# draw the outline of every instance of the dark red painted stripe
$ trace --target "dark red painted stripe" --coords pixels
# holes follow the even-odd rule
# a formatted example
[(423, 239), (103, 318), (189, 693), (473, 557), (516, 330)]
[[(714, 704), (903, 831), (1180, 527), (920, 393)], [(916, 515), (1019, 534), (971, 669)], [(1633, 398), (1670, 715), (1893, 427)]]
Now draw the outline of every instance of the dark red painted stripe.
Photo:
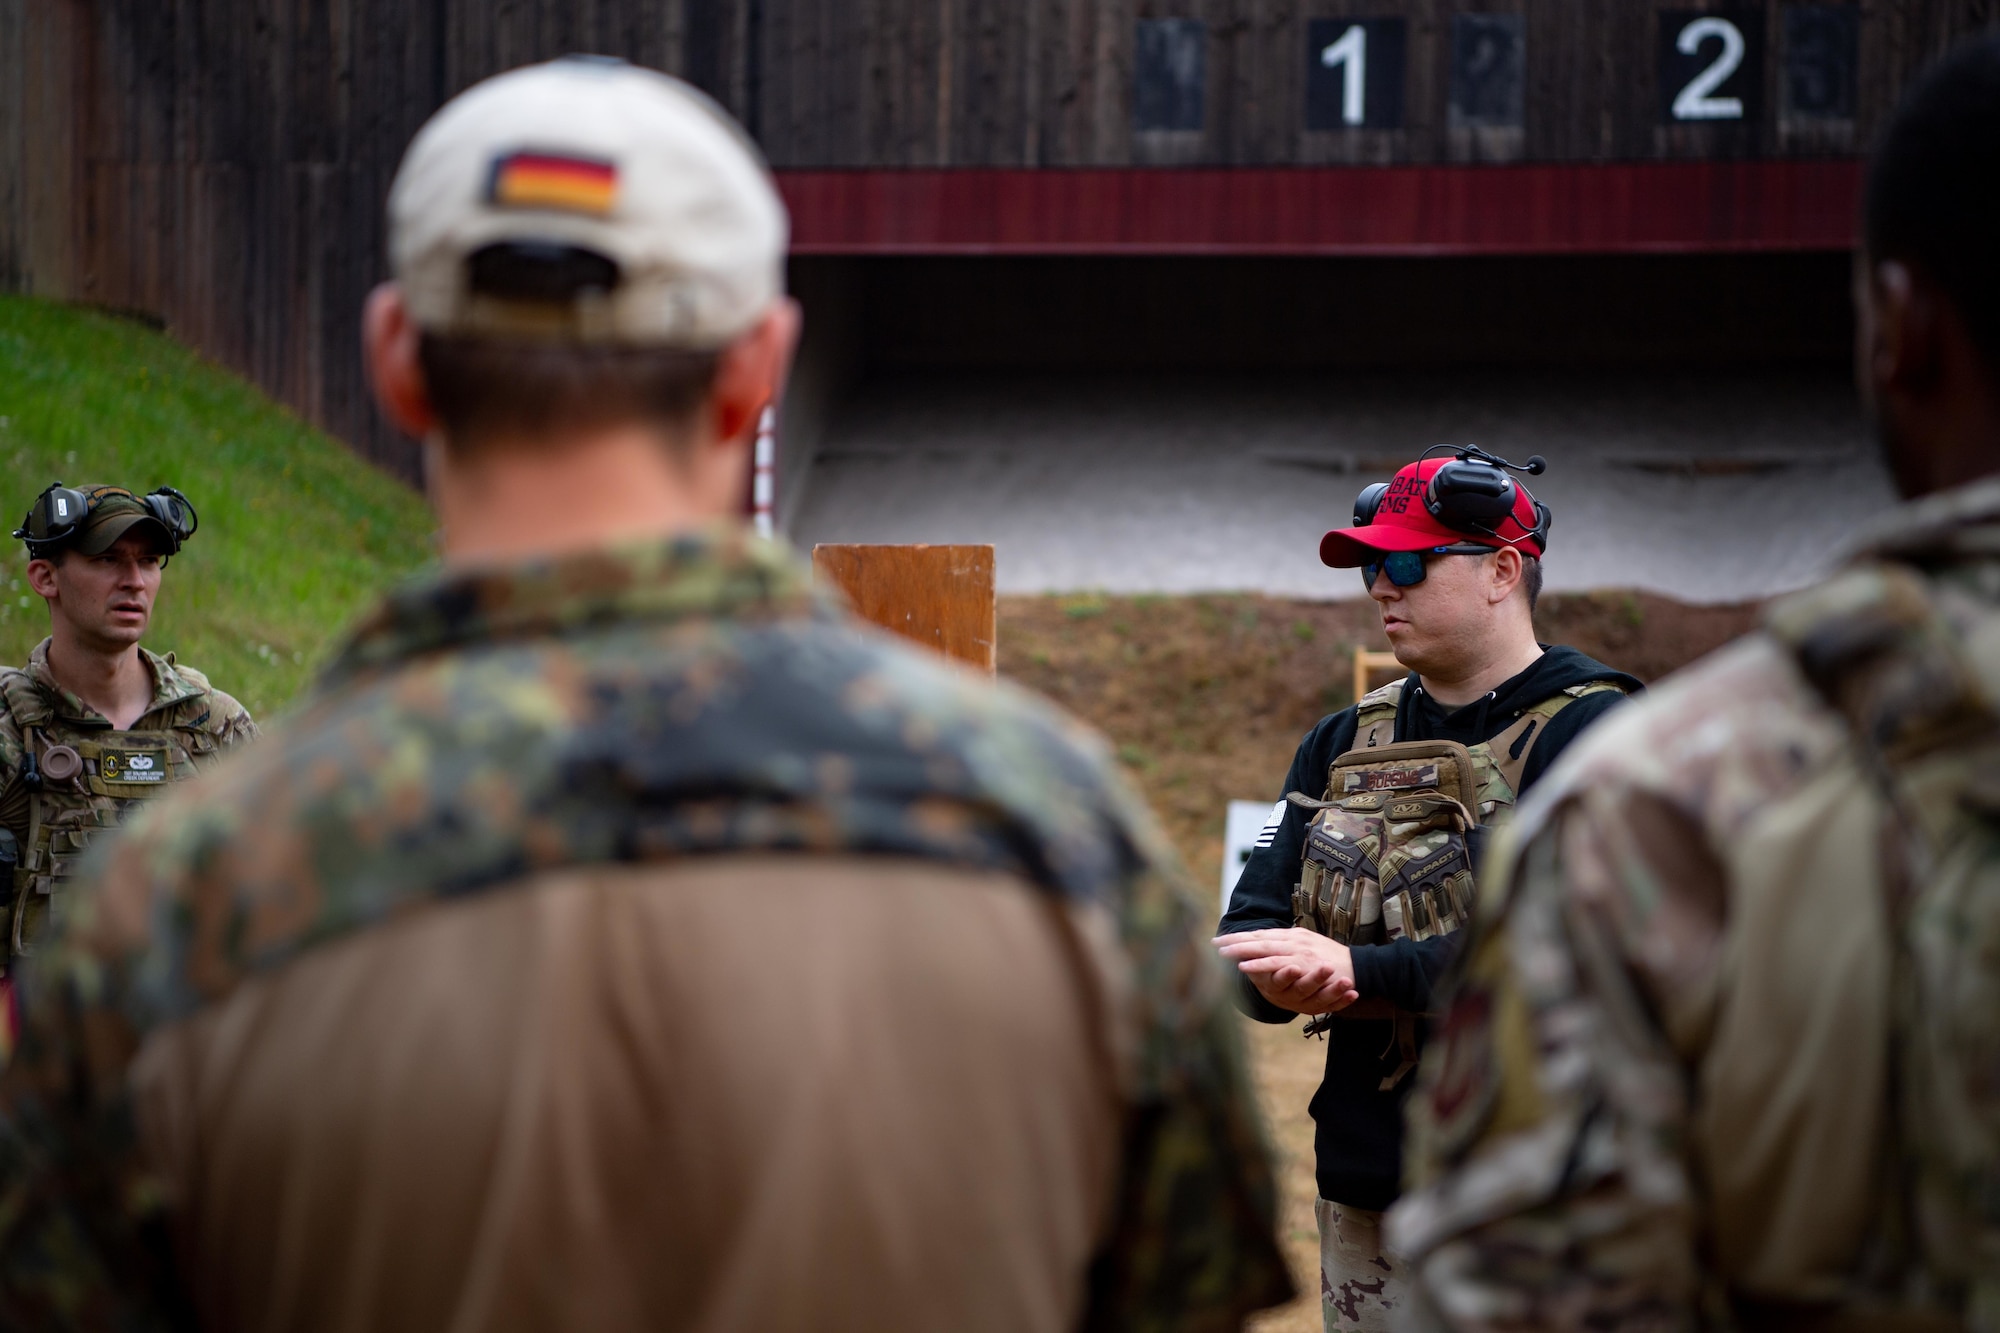
[(1475, 166), (1192, 169), (1015, 169), (783, 171), (777, 177), (793, 217), (793, 252), (801, 254), (1037, 254), (1144, 253), (1412, 255), (1797, 250), (1845, 249), (1852, 244), (1862, 167), (1856, 159), (1803, 161), (1673, 162)]

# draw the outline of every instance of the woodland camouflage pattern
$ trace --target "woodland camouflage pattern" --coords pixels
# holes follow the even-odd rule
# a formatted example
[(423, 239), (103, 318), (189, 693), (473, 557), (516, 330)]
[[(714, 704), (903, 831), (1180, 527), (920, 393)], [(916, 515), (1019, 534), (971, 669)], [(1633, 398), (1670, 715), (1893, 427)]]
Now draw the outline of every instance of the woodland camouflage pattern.
[(2000, 481), (1984, 482), (1900, 510), (1846, 574), (1773, 608), (1764, 632), (1706, 659), (1595, 729), (1537, 789), (1499, 843), (1450, 1011), (1411, 1103), (1410, 1193), (1391, 1215), (1390, 1241), (1412, 1264), (1418, 1296), (1412, 1329), (1757, 1328), (2000, 1329), (2000, 910)]
[[(20, 671), (0, 672), (0, 826), (14, 835), (22, 865), (15, 881), (0, 880), (9, 902), (0, 919), (0, 960), (11, 950), (15, 912), (24, 904), (35, 909), (38, 926), (50, 899), (40, 894), (19, 901), (16, 896), (46, 886), (63, 892), (66, 877), (75, 871), (87, 842), (115, 825), (139, 798), (153, 796), (211, 764), (231, 748), (256, 737), (258, 731), (248, 711), (233, 697), (211, 686), (204, 674), (140, 647), (139, 651), (155, 682), (154, 696), (146, 712), (125, 732), (52, 678), (47, 667), (48, 640), (41, 642)], [(89, 772), (61, 783), (45, 777), (37, 835), (31, 837), (33, 797), (21, 779), (30, 731), (40, 734), (39, 754), (51, 746), (68, 745), (94, 763), (99, 745), (154, 744), (168, 753), (167, 781), (156, 788), (123, 783), (102, 791), (92, 791)], [(30, 927), (22, 937), (32, 943), (39, 933)]]
[(860, 626), (810, 590), (808, 572), (783, 549), (732, 530), (514, 568), (434, 577), (392, 596), (358, 631), (284, 733), (133, 825), (96, 869), (99, 886), (133, 879), (146, 894), (83, 892), (63, 934), (25, 971), (22, 1052), (1, 1088), (0, 1325), (156, 1326), (171, 1316), (162, 1197), (139, 1156), (120, 1075), (148, 1032), (212, 1003), (249, 976), (434, 898), (474, 893), (543, 868), (747, 850), (879, 853), (1015, 872), (1068, 902), (1109, 908), (1135, 970), (1141, 1043), (1116, 1234), (1092, 1271), (1093, 1321), (1125, 1328), (1233, 1328), (1243, 1311), (1286, 1300), (1291, 1286), (1273, 1237), (1274, 1185), (1222, 978), (1178, 867), (1144, 808), (1114, 775), (1097, 738), (1026, 695), (976, 678)]

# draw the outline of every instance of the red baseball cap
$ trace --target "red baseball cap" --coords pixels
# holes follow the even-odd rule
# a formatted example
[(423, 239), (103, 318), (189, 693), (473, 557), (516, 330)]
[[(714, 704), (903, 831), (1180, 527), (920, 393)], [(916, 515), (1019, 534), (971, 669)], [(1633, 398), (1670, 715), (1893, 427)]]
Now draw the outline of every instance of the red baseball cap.
[(1369, 524), (1328, 531), (1320, 541), (1321, 562), (1334, 568), (1354, 568), (1372, 562), (1380, 552), (1419, 551), (1445, 545), (1476, 544), (1494, 547), (1513, 546), (1540, 559), (1545, 547), (1535, 536), (1538, 524), (1536, 503), (1525, 487), (1516, 482), (1513, 510), (1490, 535), (1447, 527), (1428, 511), (1424, 495), (1435, 472), (1455, 460), (1446, 456), (1415, 462), (1401, 469), (1387, 487)]

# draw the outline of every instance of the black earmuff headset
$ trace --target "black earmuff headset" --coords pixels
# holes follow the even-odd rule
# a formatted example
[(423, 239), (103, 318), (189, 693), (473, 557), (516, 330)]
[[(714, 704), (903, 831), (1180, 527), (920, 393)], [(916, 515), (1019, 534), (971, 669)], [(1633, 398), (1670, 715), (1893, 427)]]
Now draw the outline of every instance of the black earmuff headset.
[[(26, 542), (31, 556), (38, 558), (73, 538), (96, 503), (91, 493), (65, 486), (59, 481), (51, 485), (37, 498), (13, 536)], [(134, 496), (169, 535), (169, 556), (178, 552), (183, 542), (198, 530), (198, 516), (192, 503), (178, 489), (166, 485), (144, 496)], [(113, 492), (112, 487), (95, 494)]]
[[(1523, 540), (1532, 540), (1545, 554), (1553, 513), (1540, 501), (1532, 501), (1537, 521), (1525, 538), (1502, 538), (1497, 529), (1512, 518), (1521, 489), (1508, 470), (1539, 476), (1547, 467), (1545, 458), (1536, 454), (1519, 466), (1477, 447), (1440, 445), (1426, 449), (1419, 462), (1441, 449), (1455, 451), (1455, 459), (1439, 468), (1429, 479), (1422, 497), (1426, 511), (1444, 527), (1514, 545)], [(1393, 482), (1368, 485), (1357, 497), (1353, 512), (1354, 527), (1371, 525)]]

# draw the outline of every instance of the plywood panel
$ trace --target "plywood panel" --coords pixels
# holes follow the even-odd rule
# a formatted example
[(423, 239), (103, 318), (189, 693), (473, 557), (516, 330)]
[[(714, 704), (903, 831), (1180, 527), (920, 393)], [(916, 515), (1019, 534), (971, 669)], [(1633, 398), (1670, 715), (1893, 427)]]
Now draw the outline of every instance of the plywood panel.
[(815, 546), (812, 557), (816, 576), (840, 589), (863, 619), (990, 674), (996, 670), (994, 548), (989, 545), (821, 545)]

